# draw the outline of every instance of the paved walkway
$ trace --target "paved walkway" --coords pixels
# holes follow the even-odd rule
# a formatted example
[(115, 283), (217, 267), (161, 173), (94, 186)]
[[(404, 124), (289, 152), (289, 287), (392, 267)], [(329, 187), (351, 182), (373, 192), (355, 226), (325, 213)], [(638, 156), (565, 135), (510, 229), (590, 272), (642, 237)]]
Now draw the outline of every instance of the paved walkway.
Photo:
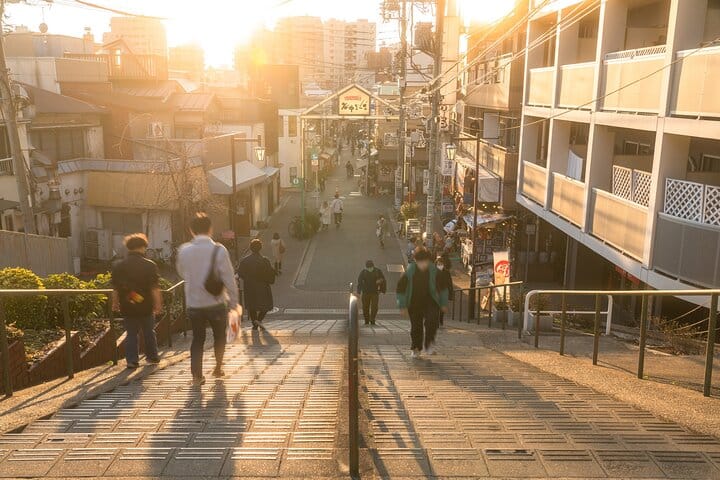
[[(245, 327), (239, 340), (228, 348), (224, 379), (211, 380), (212, 348), (206, 350), (207, 385), (192, 387), (188, 359), (182, 356), (142, 377), (135, 376), (14, 431), (0, 434), (0, 478), (335, 478), (348, 477), (346, 283), (353, 280), (368, 257), (385, 267), (401, 263), (398, 243), (390, 238), (382, 251), (374, 238), (374, 218), (391, 200), (359, 198), (345, 179), (336, 177), (327, 184), (330, 195), (336, 186), (346, 197), (346, 219), (339, 231), (322, 232), (310, 242), (289, 239), (283, 274), (273, 288), (278, 312), (268, 316), (266, 332), (254, 332)], [(720, 431), (717, 420), (720, 403), (688, 390), (634, 379), (631, 374), (602, 366), (591, 368), (585, 358), (562, 357), (518, 343), (514, 334), (451, 321), (440, 331), (438, 355), (418, 360), (409, 358), (409, 323), (397, 315), (391, 295), (385, 295), (377, 326), (361, 328), (360, 394), (361, 464), (362, 478), (677, 478), (720, 479), (720, 440), (695, 430)], [(291, 195), (286, 206), (274, 216), (264, 238), (276, 230), (284, 236), (290, 218), (299, 212), (297, 195)], [(657, 411), (677, 421), (667, 421)]]

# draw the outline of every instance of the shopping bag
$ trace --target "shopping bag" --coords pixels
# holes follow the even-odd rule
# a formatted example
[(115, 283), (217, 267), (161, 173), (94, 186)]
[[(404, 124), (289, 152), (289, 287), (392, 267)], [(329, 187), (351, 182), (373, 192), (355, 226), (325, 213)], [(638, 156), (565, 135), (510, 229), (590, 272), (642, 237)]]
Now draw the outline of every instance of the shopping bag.
[(228, 324), (226, 328), (226, 339), (227, 343), (231, 343), (235, 341), (239, 333), (240, 327), (240, 322), (242, 314), (242, 307), (238, 306), (237, 308), (229, 311), (228, 316)]

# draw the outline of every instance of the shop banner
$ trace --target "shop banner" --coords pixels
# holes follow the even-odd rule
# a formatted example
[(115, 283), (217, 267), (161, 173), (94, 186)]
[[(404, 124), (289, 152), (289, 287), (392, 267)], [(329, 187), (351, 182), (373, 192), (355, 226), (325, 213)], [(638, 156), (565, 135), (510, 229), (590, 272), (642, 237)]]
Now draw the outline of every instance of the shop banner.
[(441, 172), (444, 177), (452, 177), (454, 173), (454, 161), (448, 159), (446, 149), (447, 151), (447, 143), (443, 143), (441, 150)]
[(500, 285), (510, 283), (510, 270), (509, 251), (493, 251), (494, 275), (494, 281), (495, 285)]

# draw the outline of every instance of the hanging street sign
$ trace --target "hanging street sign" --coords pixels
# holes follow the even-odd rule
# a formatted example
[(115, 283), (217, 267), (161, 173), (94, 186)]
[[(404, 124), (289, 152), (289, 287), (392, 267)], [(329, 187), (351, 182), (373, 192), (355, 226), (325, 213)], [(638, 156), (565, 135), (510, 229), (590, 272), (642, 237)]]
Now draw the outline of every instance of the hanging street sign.
[(355, 116), (370, 115), (370, 96), (362, 90), (356, 87), (351, 87), (339, 95), (338, 100), (338, 111), (339, 115)]

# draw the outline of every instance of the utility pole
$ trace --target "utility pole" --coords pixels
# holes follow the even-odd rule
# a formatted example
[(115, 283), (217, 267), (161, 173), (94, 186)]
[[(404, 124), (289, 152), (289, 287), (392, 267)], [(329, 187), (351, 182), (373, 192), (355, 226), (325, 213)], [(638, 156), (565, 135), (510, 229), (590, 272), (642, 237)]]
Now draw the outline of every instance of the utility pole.
[(24, 233), (36, 234), (34, 216), (30, 200), (30, 195), (25, 160), (20, 141), (17, 124), (17, 114), (5, 58), (4, 45), (4, 37), (2, 19), (4, 15), (5, 0), (0, 0), (0, 37), (0, 108), (5, 124), (11, 150), (13, 169), (16, 181), (20, 207), (23, 217)]
[(403, 193), (405, 182), (405, 141), (407, 129), (406, 122), (405, 99), (404, 99), (407, 81), (407, 9), (406, 0), (402, 0), (400, 4), (400, 20), (401, 42), (400, 58), (399, 93), (399, 117), (397, 167), (399, 170), (395, 175), (400, 177), (401, 181), (395, 180), (395, 206), (399, 209), (403, 200)]
[(433, 76), (435, 80), (431, 86), (432, 92), (431, 107), (432, 105), (429, 165), (429, 182), (427, 200), (426, 231), (427, 237), (432, 242), (431, 236), (434, 229), (434, 221), (435, 199), (437, 180), (437, 166), (439, 162), (440, 150), (440, 119), (439, 119), (441, 96), (440, 88), (443, 60), (443, 52), (444, 18), (445, 14), (446, 0), (437, 0), (436, 11), (435, 51), (434, 68)]

